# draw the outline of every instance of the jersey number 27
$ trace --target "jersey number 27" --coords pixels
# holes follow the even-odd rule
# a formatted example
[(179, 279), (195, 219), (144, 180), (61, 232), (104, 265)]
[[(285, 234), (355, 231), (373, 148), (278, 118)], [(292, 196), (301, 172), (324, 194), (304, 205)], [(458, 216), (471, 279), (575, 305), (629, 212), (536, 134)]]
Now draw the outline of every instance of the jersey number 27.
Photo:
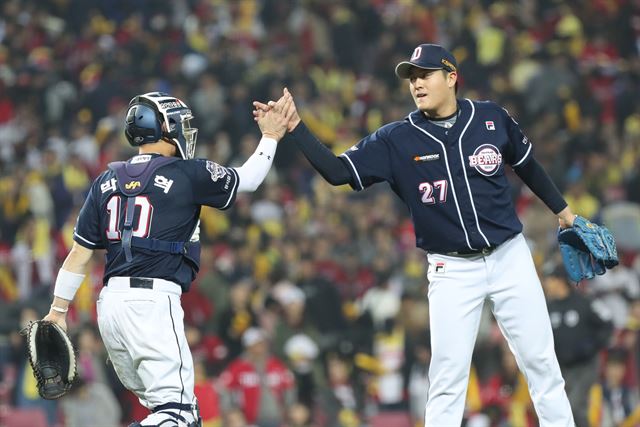
[[(136, 223), (134, 218), (134, 225), (132, 236), (144, 238), (148, 236), (150, 229), (151, 221), (153, 213), (153, 207), (146, 196), (135, 196), (135, 207), (140, 207), (140, 214)], [(126, 217), (126, 205), (121, 209), (122, 205), (122, 197), (115, 195), (108, 200), (106, 207), (109, 216), (108, 223), (108, 227), (106, 231), (106, 235), (109, 240), (121, 240), (121, 233), (119, 229), (119, 223), (120, 213), (122, 209)]]
[(438, 190), (438, 194), (437, 201), (441, 203), (446, 202), (448, 186), (448, 182), (445, 180), (436, 180), (431, 183), (429, 182), (424, 182), (420, 184), (418, 188), (420, 193), (422, 194), (421, 199), (422, 203), (427, 204), (436, 204), (436, 197), (434, 197), (434, 190)]

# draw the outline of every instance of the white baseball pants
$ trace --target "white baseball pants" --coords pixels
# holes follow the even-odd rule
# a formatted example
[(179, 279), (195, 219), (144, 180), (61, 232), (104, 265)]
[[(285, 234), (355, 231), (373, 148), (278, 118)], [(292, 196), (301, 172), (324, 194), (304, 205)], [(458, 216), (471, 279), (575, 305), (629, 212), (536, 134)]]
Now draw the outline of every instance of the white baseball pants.
[[(150, 409), (163, 404), (170, 403), (195, 404), (193, 360), (186, 339), (183, 320), (184, 316), (180, 301), (181, 291), (180, 286), (172, 282), (160, 279), (153, 279), (153, 289), (139, 288), (130, 288), (129, 277), (113, 277), (103, 289), (97, 302), (98, 323), (101, 335), (110, 359), (120, 380), (126, 388), (136, 394), (143, 406)], [(194, 421), (192, 412), (174, 410), (189, 422)], [(149, 415), (158, 419), (160, 413)]]
[(428, 256), (429, 301), (432, 356), (429, 373), (430, 384), (425, 413), (425, 427), (457, 427), (461, 425), (464, 410), (471, 360), (484, 303), (488, 301), (499, 326), (513, 353), (520, 369), (526, 377), (530, 393), (541, 427), (573, 427), (574, 423), (570, 405), (564, 389), (564, 381), (555, 355), (553, 336), (543, 291), (533, 263), (530, 251), (521, 233), (503, 244), (489, 255), (466, 258), (434, 254)]

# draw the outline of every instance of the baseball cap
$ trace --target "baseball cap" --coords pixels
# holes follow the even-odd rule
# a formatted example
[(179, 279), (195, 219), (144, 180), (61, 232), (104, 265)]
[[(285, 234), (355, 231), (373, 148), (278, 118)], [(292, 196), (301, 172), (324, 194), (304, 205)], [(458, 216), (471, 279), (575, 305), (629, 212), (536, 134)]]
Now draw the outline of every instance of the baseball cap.
[(453, 54), (441, 46), (436, 44), (422, 44), (415, 48), (409, 60), (401, 62), (395, 67), (395, 72), (398, 77), (405, 79), (409, 78), (410, 71), (412, 67), (416, 67), (429, 70), (442, 69), (450, 72), (457, 71), (457, 62)]
[(266, 340), (265, 332), (261, 329), (256, 327), (251, 327), (244, 332), (242, 336), (242, 343), (244, 347), (249, 347), (259, 342)]

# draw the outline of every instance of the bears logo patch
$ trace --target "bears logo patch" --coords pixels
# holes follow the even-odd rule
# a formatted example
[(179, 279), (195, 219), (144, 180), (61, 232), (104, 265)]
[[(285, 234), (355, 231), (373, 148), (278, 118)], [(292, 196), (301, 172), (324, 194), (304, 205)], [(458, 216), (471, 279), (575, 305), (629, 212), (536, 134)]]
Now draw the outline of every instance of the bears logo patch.
[(468, 157), (470, 167), (474, 167), (479, 173), (485, 176), (492, 176), (497, 172), (502, 162), (502, 155), (498, 149), (498, 148), (490, 144), (483, 144), (476, 149), (472, 155)]

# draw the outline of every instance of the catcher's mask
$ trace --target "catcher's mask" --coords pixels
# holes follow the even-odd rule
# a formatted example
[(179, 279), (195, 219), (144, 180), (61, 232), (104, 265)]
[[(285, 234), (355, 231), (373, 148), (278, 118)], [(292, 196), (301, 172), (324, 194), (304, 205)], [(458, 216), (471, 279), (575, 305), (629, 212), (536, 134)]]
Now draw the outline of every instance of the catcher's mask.
[(190, 159), (194, 158), (198, 129), (191, 127), (190, 121), (194, 118), (190, 109), (182, 100), (161, 92), (150, 92), (134, 97), (130, 102), (125, 121), (125, 134), (131, 146), (138, 146), (148, 143), (156, 142), (163, 138), (175, 144), (180, 155), (184, 159)]

